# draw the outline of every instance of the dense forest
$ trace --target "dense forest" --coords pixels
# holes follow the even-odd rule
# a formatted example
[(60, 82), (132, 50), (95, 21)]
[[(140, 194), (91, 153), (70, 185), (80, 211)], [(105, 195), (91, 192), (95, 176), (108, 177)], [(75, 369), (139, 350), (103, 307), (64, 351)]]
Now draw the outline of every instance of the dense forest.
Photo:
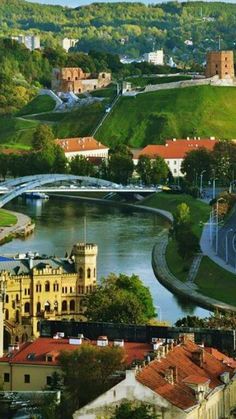
[(155, 48), (163, 48), (167, 56), (172, 56), (177, 62), (188, 63), (193, 60), (202, 63), (205, 58), (206, 49), (214, 49), (218, 47), (219, 36), (221, 40), (221, 47), (233, 49), (236, 42), (235, 32), (236, 4), (231, 4), (216, 2), (187, 2), (183, 3), (173, 2), (147, 6), (140, 3), (96, 3), (74, 9), (65, 7), (34, 4), (21, 0), (0, 0), (0, 36), (7, 36), (27, 32), (40, 34), (43, 47), (56, 47), (62, 38), (66, 36), (79, 39), (77, 48), (81, 51), (87, 52), (92, 49), (136, 57)]

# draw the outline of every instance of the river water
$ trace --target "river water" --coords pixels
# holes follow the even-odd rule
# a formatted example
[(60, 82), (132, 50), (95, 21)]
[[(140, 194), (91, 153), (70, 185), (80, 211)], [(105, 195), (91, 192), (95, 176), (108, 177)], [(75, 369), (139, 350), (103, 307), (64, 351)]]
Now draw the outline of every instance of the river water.
[(167, 225), (165, 220), (155, 214), (144, 212), (135, 211), (125, 208), (117, 208), (108, 204), (99, 206), (95, 201), (86, 202), (79, 200), (51, 198), (47, 201), (28, 200), (24, 201), (22, 197), (5, 207), (26, 214), (36, 219), (36, 228), (34, 234), (26, 239), (16, 239), (11, 242), (1, 246), (1, 254), (16, 254), (31, 251), (54, 256), (63, 257), (66, 253), (70, 254), (73, 244), (84, 239), (84, 220), (86, 216), (86, 234), (87, 242), (95, 242), (98, 246), (98, 279), (112, 272), (116, 273), (137, 274), (150, 289), (159, 318), (172, 324), (179, 318), (188, 314), (206, 317), (209, 312), (192, 304), (188, 301), (180, 299), (172, 294), (159, 283), (154, 275), (151, 264), (151, 256), (152, 248), (155, 242), (156, 235)]

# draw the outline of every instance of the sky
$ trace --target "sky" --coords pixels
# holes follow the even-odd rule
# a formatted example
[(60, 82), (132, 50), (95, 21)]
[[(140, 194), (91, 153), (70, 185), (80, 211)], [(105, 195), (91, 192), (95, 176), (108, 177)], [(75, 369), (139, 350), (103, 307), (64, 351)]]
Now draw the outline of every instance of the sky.
[[(82, 5), (89, 4), (95, 2), (112, 2), (123, 1), (121, 0), (108, 0), (110, 1), (104, 0), (26, 0), (33, 3), (37, 3), (55, 5), (59, 5), (71, 7), (77, 7)], [(164, 2), (161, 0), (141, 0), (141, 1), (142, 2), (148, 4), (152, 3), (152, 4)], [(236, 0), (223, 0), (221, 1), (235, 3), (236, 1)], [(130, 2), (136, 2), (140, 1), (140, 0), (127, 0)], [(166, 1), (168, 0), (164, 0), (165, 2)]]

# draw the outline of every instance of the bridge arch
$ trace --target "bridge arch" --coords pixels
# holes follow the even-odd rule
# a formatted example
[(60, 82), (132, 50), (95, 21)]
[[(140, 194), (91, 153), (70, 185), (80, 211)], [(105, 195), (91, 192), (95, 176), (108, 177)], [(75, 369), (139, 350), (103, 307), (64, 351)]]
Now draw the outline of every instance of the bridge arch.
[(118, 185), (112, 182), (105, 180), (87, 176), (79, 176), (63, 174), (43, 174), (41, 175), (27, 176), (7, 181), (1, 184), (1, 186), (7, 187), (12, 189), (0, 198), (0, 208), (2, 207), (13, 199), (29, 190), (46, 184), (53, 183), (60, 181), (73, 181), (77, 180), (85, 182), (89, 185), (91, 184), (93, 185), (109, 187), (117, 187)]

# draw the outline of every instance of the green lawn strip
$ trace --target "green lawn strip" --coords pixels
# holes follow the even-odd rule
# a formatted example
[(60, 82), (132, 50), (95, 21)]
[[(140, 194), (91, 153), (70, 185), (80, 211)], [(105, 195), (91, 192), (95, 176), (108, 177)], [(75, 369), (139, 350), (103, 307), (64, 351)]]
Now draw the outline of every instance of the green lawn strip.
[(174, 76), (154, 77), (130, 77), (125, 80), (132, 83), (130, 84), (133, 86), (145, 87), (145, 86), (150, 84), (152, 85), (168, 83), (174, 82), (187, 80), (192, 79), (192, 76), (186, 76), (182, 75), (184, 76)]
[(97, 138), (102, 142), (109, 145), (117, 144), (118, 141), (127, 144), (133, 147), (140, 147), (150, 144), (161, 143), (164, 139), (173, 137), (180, 138), (184, 138), (197, 135), (200, 137), (214, 136), (218, 138), (234, 138), (236, 130), (236, 89), (229, 87), (201, 86), (194, 86), (181, 89), (171, 89), (141, 94), (134, 97), (121, 97), (97, 133)]
[(182, 203), (186, 203), (189, 207), (191, 216), (193, 232), (200, 238), (202, 232), (202, 228), (201, 223), (205, 223), (209, 219), (210, 211), (211, 207), (205, 203), (192, 197), (192, 196), (185, 194), (174, 194), (161, 192), (153, 195), (145, 199), (141, 205), (151, 206), (149, 207), (157, 208), (171, 212), (173, 214), (175, 211), (177, 206)]
[(48, 112), (52, 111), (55, 107), (56, 103), (54, 99), (48, 95), (40, 95), (36, 97), (18, 112), (18, 116), (35, 114), (38, 113)]
[(236, 275), (232, 273), (225, 270), (215, 263), (209, 258), (205, 255), (202, 259), (195, 282), (199, 288), (199, 292), (207, 296), (211, 297), (229, 304), (236, 305)]
[(166, 259), (167, 265), (169, 269), (173, 274), (173, 275), (184, 283), (187, 279), (188, 273), (192, 263), (192, 258), (185, 261), (180, 257), (177, 251), (177, 245), (176, 241), (173, 239), (169, 241), (166, 252)]
[(26, 120), (20, 118), (10, 117), (0, 117), (0, 147), (20, 149), (27, 149), (30, 147), (33, 134), (35, 129), (39, 122)]
[(4, 227), (12, 225), (15, 225), (17, 222), (17, 217), (14, 215), (4, 210), (0, 209), (0, 227)]

